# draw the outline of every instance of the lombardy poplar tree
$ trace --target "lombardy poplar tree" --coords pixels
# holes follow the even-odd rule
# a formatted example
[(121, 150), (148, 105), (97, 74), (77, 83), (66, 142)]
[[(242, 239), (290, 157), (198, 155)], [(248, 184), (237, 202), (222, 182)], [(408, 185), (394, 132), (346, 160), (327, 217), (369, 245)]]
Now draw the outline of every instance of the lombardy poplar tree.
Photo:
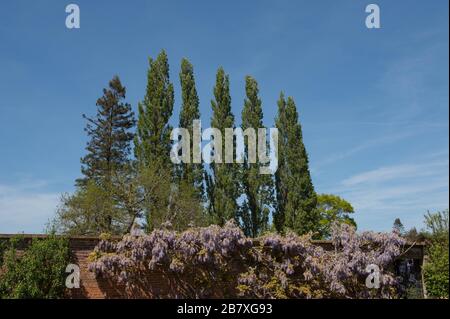
[(281, 232), (289, 229), (294, 231), (299, 234), (304, 234), (308, 232), (315, 232), (318, 230), (320, 217), (316, 208), (317, 200), (309, 170), (308, 157), (305, 147), (303, 143), (301, 126), (298, 119), (298, 114), (294, 100), (290, 96), (286, 101), (282, 92), (278, 102), (278, 114), (276, 120), (276, 126), (279, 130), (278, 169), (275, 175), (275, 181), (277, 196), (277, 205), (274, 215), (274, 223), (277, 230)]
[[(157, 173), (168, 177), (170, 182), (173, 177), (173, 165), (170, 159), (170, 151), (171, 145), (170, 134), (172, 129), (168, 122), (173, 112), (174, 98), (174, 89), (169, 77), (169, 69), (168, 58), (166, 53), (163, 49), (156, 59), (149, 58), (149, 68), (147, 76), (147, 85), (145, 97), (138, 105), (138, 113), (137, 134), (135, 138), (135, 154), (138, 168), (144, 176), (149, 175), (153, 176)], [(159, 198), (158, 203), (154, 199), (145, 210), (145, 216), (147, 223), (147, 229), (149, 230), (156, 226), (154, 222), (158, 219), (158, 214), (165, 214), (161, 211), (161, 207), (170, 207), (172, 196), (170, 191), (166, 194), (166, 198)], [(150, 189), (145, 189), (145, 193), (150, 193)]]
[[(248, 236), (256, 237), (268, 228), (268, 218), (271, 205), (273, 202), (273, 186), (272, 175), (260, 174), (259, 168), (261, 165), (258, 160), (257, 163), (249, 163), (249, 149), (247, 141), (244, 151), (244, 163), (242, 169), (242, 186), (245, 199), (240, 209), (240, 216), (242, 220), (244, 232)], [(257, 81), (248, 75), (245, 80), (246, 98), (244, 101), (244, 107), (242, 113), (242, 128), (244, 131), (249, 128), (253, 128), (256, 132), (256, 142), (258, 139), (258, 128), (263, 128), (263, 118), (262, 103), (258, 95), (259, 91)]]
[[(182, 59), (181, 63), (180, 80), (182, 95), (182, 103), (179, 122), (179, 127), (188, 129), (190, 136), (190, 149), (193, 150), (193, 120), (200, 120), (199, 100), (196, 88), (193, 67), (191, 63), (186, 59)], [(202, 199), (204, 194), (203, 180), (204, 176), (204, 168), (202, 163), (182, 163), (178, 165), (178, 174), (181, 181), (192, 186), (195, 194), (198, 199)]]
[(171, 167), (170, 152), (171, 143), (170, 138), (171, 127), (168, 123), (173, 111), (174, 99), (174, 89), (169, 77), (169, 69), (168, 58), (166, 53), (163, 49), (156, 59), (149, 58), (149, 68), (147, 76), (147, 84), (146, 93), (143, 101), (138, 104), (138, 113), (137, 134), (135, 138), (135, 154), (138, 162), (141, 166), (159, 168), (167, 168)]
[[(217, 163), (213, 162), (210, 166), (212, 174), (208, 174), (206, 178), (207, 185), (208, 209), (212, 223), (223, 226), (225, 222), (231, 219), (237, 220), (237, 199), (240, 193), (238, 174), (238, 170), (235, 164), (231, 163)], [(211, 100), (213, 115), (211, 121), (211, 127), (219, 129), (222, 135), (222, 155), (225, 154), (223, 150), (225, 143), (225, 128), (234, 128), (234, 116), (231, 111), (231, 101), (229, 83), (229, 77), (225, 73), (224, 69), (220, 67), (217, 72), (216, 77), (216, 83), (214, 89), (214, 100)], [(213, 149), (213, 153), (217, 151)]]
[(124, 102), (126, 91), (117, 75), (109, 83), (109, 88), (103, 89), (103, 96), (97, 100), (97, 115), (93, 118), (82, 115), (88, 121), (85, 130), (90, 138), (86, 148), (88, 154), (81, 159), (82, 167), (82, 173), (84, 177), (76, 181), (78, 186), (85, 186), (88, 181), (94, 182), (98, 185), (105, 183), (110, 183), (114, 176), (115, 172), (122, 170), (129, 164), (130, 145), (134, 135), (130, 130), (135, 124), (134, 113), (132, 112), (130, 104)]

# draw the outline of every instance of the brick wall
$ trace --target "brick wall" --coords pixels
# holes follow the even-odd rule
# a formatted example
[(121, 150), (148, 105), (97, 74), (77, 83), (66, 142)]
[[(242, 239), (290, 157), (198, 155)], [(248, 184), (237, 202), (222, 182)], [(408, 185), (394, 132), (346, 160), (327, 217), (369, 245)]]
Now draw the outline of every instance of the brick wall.
[(79, 266), (80, 270), (80, 289), (68, 289), (68, 297), (73, 298), (89, 298), (93, 299), (116, 298), (158, 298), (166, 295), (173, 290), (171, 283), (164, 274), (157, 271), (151, 273), (142, 279), (145, 283), (146, 290), (130, 290), (125, 287), (112, 282), (107, 279), (100, 277), (96, 277), (94, 273), (89, 271), (88, 267), (89, 263), (88, 257), (98, 243), (99, 239), (95, 238), (86, 238), (78, 237), (69, 239), (69, 247), (71, 254), (71, 262)]

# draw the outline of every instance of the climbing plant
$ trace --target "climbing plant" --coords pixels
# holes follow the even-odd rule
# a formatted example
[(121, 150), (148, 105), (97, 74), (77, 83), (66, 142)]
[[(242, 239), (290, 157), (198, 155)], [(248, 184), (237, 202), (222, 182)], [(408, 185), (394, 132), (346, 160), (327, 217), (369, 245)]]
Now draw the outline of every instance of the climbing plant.
[[(395, 233), (356, 232), (354, 228), (346, 224), (335, 224), (332, 229), (333, 250), (327, 250), (311, 243), (311, 234), (300, 236), (290, 232), (284, 236), (277, 234), (268, 234), (254, 240), (246, 237), (239, 227), (232, 222), (227, 222), (223, 228), (216, 225), (200, 228), (192, 228), (180, 233), (172, 230), (169, 225), (142, 236), (124, 236), (121, 241), (101, 240), (90, 257), (91, 261), (89, 269), (97, 275), (114, 280), (130, 289), (137, 289), (150, 272), (155, 271), (162, 272), (168, 280), (175, 282), (174, 288), (163, 297), (175, 297), (198, 298), (239, 296), (249, 298), (390, 298), (396, 296), (398, 283), (390, 267), (395, 257), (400, 254), (404, 241)], [(374, 263), (380, 270), (379, 289), (371, 289), (366, 286), (367, 266)]]

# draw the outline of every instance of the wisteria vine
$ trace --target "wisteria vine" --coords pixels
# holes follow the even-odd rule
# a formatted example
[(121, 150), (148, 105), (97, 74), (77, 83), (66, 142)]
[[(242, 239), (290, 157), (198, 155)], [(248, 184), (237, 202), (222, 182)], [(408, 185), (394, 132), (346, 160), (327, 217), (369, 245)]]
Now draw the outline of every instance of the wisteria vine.
[[(354, 228), (346, 224), (334, 225), (332, 229), (332, 249), (326, 249), (313, 243), (309, 235), (300, 236), (290, 233), (283, 236), (276, 234), (268, 234), (257, 239), (247, 238), (238, 226), (229, 221), (224, 227), (213, 225), (208, 227), (194, 228), (179, 233), (166, 227), (155, 230), (149, 234), (138, 236), (127, 235), (117, 242), (104, 237), (91, 255), (90, 271), (122, 284), (128, 289), (136, 289), (158, 297), (185, 298), (231, 297), (236, 296), (247, 298), (396, 298), (398, 281), (392, 270), (393, 261), (400, 253), (405, 242), (396, 233), (356, 232)], [(365, 282), (368, 274), (365, 267), (370, 264), (376, 264), (381, 270), (380, 289), (367, 289)], [(172, 284), (166, 291), (152, 291), (151, 285), (147, 285), (145, 280), (152, 273), (158, 272)]]

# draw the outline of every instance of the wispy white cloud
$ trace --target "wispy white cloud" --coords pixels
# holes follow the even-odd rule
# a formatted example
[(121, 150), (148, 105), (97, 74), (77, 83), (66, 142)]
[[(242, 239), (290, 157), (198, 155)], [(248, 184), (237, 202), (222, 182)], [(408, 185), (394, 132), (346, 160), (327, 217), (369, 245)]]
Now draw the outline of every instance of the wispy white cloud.
[(413, 136), (418, 133), (415, 131), (405, 131), (402, 132), (375, 138), (366, 141), (341, 152), (335, 153), (330, 155), (325, 159), (317, 163), (314, 167), (315, 171), (323, 166), (331, 164), (349, 157), (354, 155), (365, 150), (380, 146), (397, 142)]
[(351, 202), (357, 212), (355, 216), (362, 229), (376, 228), (381, 224), (390, 226), (386, 221), (387, 217), (392, 220), (399, 216), (407, 227), (419, 227), (422, 221), (424, 213), (428, 210), (434, 211), (448, 208), (449, 198), (449, 165), (448, 152), (441, 152), (433, 155), (424, 156), (418, 161), (381, 167), (363, 172), (347, 177), (329, 191), (340, 195)]
[(17, 233), (21, 232), (28, 233), (39, 233), (43, 231), (45, 225), (54, 214), (59, 198), (59, 194), (52, 192), (46, 191), (47, 182), (43, 181), (34, 181), (30, 180), (26, 182), (22, 181), (15, 184), (0, 184), (0, 233)]
[(423, 164), (404, 164), (382, 167), (359, 174), (350, 177), (341, 182), (345, 186), (352, 186), (360, 184), (374, 184), (396, 179), (415, 178), (419, 177), (432, 176), (440, 173), (447, 167), (448, 169), (448, 160), (446, 160)]
[[(412, 51), (407, 50), (407, 54), (391, 61), (387, 66), (377, 85), (381, 93), (386, 97), (391, 107), (385, 108), (384, 112), (380, 113), (381, 118), (389, 122), (413, 123), (429, 125), (430, 121), (430, 114), (434, 112), (438, 109), (445, 110), (448, 104), (448, 89), (445, 95), (443, 88), (448, 85), (448, 41), (437, 41), (433, 40), (431, 44), (423, 48)], [(436, 30), (424, 30), (421, 35), (423, 42), (426, 38), (431, 41)], [(445, 74), (447, 74), (447, 83), (443, 82), (445, 78)], [(440, 125), (446, 121), (442, 121)]]

